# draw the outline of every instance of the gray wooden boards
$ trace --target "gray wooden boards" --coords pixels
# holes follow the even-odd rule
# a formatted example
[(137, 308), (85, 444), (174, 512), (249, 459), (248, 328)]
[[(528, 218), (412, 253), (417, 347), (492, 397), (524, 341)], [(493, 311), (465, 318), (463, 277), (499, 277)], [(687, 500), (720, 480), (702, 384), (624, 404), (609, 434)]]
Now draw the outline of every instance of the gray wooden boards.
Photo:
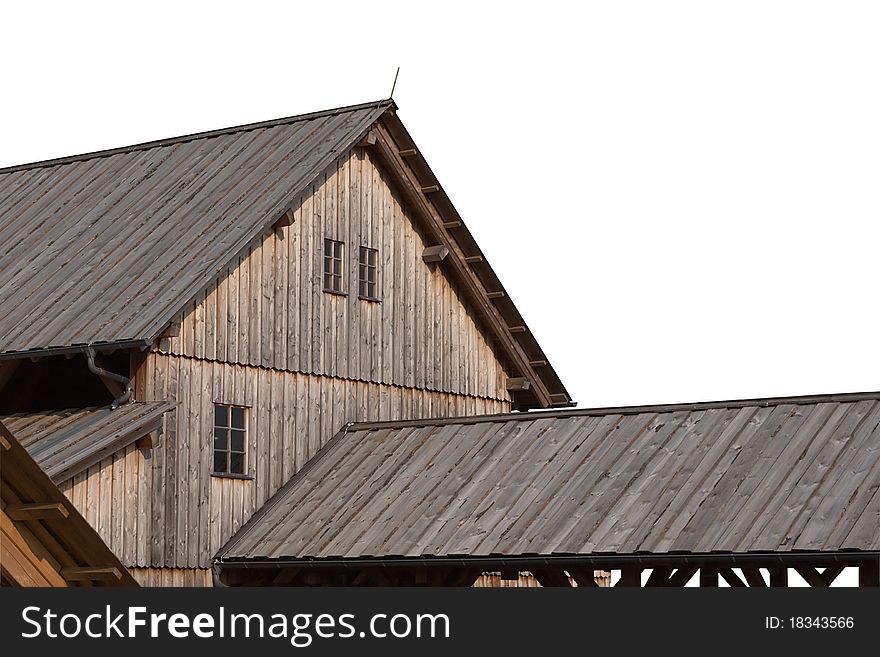
[(880, 550), (880, 392), (866, 394), (592, 411), (536, 412), (451, 420), (353, 425), (338, 435), (217, 554), (221, 561), (290, 559), (310, 560), (372, 557), (714, 553)]

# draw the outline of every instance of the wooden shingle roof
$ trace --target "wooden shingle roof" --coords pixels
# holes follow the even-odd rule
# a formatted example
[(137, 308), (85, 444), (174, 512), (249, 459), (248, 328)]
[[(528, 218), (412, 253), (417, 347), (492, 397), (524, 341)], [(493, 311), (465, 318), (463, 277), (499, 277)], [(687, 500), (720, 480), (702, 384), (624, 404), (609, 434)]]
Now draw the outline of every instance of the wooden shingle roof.
[(351, 425), (338, 435), (258, 512), (217, 555), (221, 562), (346, 559), (654, 554), (880, 550), (880, 393), (771, 399), (666, 406), (522, 413), (467, 418)]

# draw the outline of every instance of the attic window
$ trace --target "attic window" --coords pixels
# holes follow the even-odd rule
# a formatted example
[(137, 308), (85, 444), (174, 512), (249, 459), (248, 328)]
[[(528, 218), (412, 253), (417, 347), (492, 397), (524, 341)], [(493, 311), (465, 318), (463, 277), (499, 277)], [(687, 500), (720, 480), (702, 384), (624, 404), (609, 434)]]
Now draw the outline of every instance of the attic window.
[(377, 288), (377, 269), (378, 251), (361, 245), (359, 255), (359, 298), (378, 301)]
[(343, 295), (343, 242), (325, 238), (324, 243), (324, 254), (323, 281), (324, 291)]
[(246, 407), (223, 404), (214, 404), (214, 448), (213, 473), (219, 475), (244, 475), (246, 471)]

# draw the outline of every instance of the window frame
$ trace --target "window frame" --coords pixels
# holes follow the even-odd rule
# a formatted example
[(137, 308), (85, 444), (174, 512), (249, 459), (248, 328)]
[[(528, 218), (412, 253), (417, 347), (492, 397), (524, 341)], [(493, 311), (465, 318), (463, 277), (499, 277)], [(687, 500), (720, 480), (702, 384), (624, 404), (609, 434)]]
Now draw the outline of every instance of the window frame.
[[(360, 245), (358, 255), (358, 297), (363, 300), (375, 302), (381, 302), (381, 298), (379, 295), (379, 278), (378, 274), (379, 254), (379, 250), (365, 245)], [(370, 256), (372, 256), (372, 262), (370, 262)]]
[[(323, 291), (327, 293), (346, 296), (345, 285), (345, 245), (343, 241), (325, 237), (323, 242), (322, 261), (322, 281)], [(338, 288), (328, 284), (328, 279), (331, 284), (338, 282)], [(328, 269), (328, 262), (330, 265)]]
[[(225, 478), (252, 480), (255, 478), (248, 474), (248, 431), (250, 407), (242, 405), (219, 402), (213, 402), (212, 425), (211, 438), (212, 442), (211, 459), (211, 476)], [(232, 431), (241, 432), (241, 450), (234, 450), (232, 443)], [(226, 471), (216, 469), (217, 461), (217, 453), (225, 453), (226, 465)], [(241, 472), (232, 472), (232, 459), (234, 454), (241, 456)], [(225, 446), (222, 450), (217, 448), (217, 430), (226, 432)], [(218, 424), (218, 411), (221, 408), (226, 410), (225, 424)], [(242, 410), (240, 426), (237, 426), (238, 422), (234, 417), (234, 410)]]

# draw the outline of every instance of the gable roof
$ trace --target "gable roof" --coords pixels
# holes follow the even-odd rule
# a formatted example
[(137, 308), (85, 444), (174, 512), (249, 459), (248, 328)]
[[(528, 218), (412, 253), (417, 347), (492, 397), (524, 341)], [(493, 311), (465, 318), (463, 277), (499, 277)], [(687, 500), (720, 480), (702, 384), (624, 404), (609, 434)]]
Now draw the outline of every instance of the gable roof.
[[(137, 583), (115, 555), (69, 500), (48, 477), (4, 424), (0, 420), (0, 447), (2, 490), (5, 518), (12, 504), (47, 504), (59, 508), (60, 512), (42, 517), (14, 520), (14, 525), (19, 525), (39, 539), (39, 557), (45, 558), (43, 550), (51, 557), (61, 578), (71, 585), (85, 584), (108, 586), (137, 586)], [(19, 533), (19, 527), (4, 527), (4, 535), (7, 530)], [(31, 564), (19, 564), (26, 571), (35, 566)]]
[(108, 407), (72, 409), (8, 415), (0, 419), (15, 435), (28, 452), (55, 483), (61, 483), (155, 430), (159, 428), (164, 413), (174, 408), (175, 404), (164, 402), (133, 402), (114, 409)]
[(880, 393), (605, 409), (523, 413), (442, 420), (355, 424), (342, 431), (258, 512), (217, 554), (221, 562), (284, 560), (289, 562), (346, 559), (635, 554), (880, 550)]
[(393, 100), (385, 100), (71, 157), (0, 169), (0, 346), (0, 359), (77, 350), (90, 343), (99, 349), (149, 347), (188, 302), (255, 239), (290, 209), (298, 196), (338, 158), (376, 128), (385, 159), (409, 199), (421, 215), (428, 233), (451, 250), (443, 269), (462, 283), (467, 297), (492, 334), (510, 371), (529, 380), (528, 390), (512, 393), (518, 407), (570, 405), (569, 395), (399, 119)]

